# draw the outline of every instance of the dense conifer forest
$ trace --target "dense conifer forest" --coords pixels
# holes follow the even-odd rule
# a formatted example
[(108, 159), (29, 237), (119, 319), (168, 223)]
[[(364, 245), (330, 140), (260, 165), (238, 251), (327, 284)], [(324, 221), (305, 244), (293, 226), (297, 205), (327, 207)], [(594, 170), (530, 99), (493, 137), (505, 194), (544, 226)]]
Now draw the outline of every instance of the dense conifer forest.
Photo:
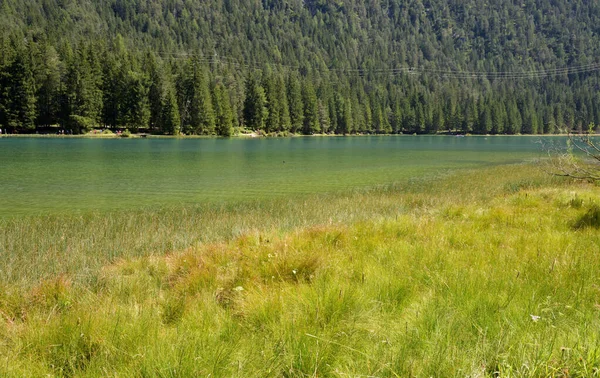
[(242, 129), (273, 133), (421, 133), (452, 132), (486, 134), (551, 133), (567, 129), (586, 129), (590, 123), (600, 124), (600, 2), (584, 0), (490, 0), (483, 2), (475, 0), (201, 0), (3, 0), (0, 4), (0, 127), (6, 132), (28, 133), (64, 131), (80, 134), (94, 128), (173, 134), (228, 135)]

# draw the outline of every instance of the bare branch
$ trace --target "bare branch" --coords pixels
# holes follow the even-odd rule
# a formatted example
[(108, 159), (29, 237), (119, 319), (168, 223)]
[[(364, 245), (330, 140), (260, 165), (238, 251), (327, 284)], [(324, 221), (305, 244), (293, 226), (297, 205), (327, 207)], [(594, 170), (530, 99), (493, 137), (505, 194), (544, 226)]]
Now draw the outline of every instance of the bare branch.
[(543, 167), (544, 171), (556, 176), (593, 181), (600, 181), (600, 141), (594, 140), (592, 132), (594, 128), (594, 124), (590, 124), (588, 133), (580, 134), (567, 133), (567, 140), (565, 145), (559, 145), (542, 142), (543, 147), (546, 151), (549, 158), (546, 162), (547, 167)]

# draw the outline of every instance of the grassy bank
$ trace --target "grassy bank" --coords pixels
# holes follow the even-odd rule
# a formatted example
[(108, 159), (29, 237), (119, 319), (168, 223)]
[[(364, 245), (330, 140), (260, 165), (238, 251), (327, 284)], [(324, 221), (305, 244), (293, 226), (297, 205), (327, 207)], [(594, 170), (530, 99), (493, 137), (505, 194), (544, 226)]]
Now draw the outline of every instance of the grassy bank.
[(2, 288), (0, 299), (0, 375), (7, 376), (281, 376), (402, 376), (600, 376), (600, 208), (600, 190), (592, 185), (554, 179), (527, 165), (476, 170), (372, 191), (266, 202), (67, 217), (51, 217), (4, 220), (0, 223)]

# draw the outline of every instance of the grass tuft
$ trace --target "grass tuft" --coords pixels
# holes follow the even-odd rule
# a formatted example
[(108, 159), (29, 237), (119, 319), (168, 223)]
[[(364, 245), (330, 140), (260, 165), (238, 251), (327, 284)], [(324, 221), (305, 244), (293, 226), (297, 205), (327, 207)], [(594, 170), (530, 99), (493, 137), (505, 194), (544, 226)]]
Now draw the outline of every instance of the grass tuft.
[(594, 203), (589, 206), (587, 211), (577, 219), (574, 225), (574, 229), (593, 228), (597, 229), (600, 228), (600, 205)]

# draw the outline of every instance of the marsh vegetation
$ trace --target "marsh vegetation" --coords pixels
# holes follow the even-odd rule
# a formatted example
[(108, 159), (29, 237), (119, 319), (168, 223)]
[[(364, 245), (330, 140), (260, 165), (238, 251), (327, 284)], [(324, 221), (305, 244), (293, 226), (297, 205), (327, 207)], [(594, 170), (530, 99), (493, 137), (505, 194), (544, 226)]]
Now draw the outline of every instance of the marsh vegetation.
[(600, 194), (595, 186), (546, 175), (530, 164), (481, 168), (377, 189), (215, 207), (104, 213), (81, 216), (67, 215), (1, 220), (2, 263), (0, 370), (3, 376), (116, 376), (459, 376), (596, 376), (600, 367), (599, 318), (600, 254), (597, 212)]

